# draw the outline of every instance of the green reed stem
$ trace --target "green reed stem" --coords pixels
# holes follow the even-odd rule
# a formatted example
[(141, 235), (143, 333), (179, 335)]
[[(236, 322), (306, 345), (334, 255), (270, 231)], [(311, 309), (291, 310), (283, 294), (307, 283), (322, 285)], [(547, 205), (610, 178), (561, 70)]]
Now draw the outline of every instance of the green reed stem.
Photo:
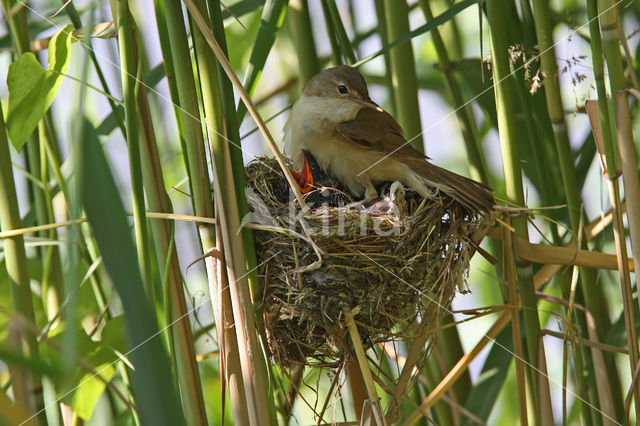
[[(498, 129), (500, 134), (507, 199), (518, 205), (524, 205), (524, 196), (522, 174), (517, 142), (516, 121), (514, 115), (515, 83), (510, 72), (505, 17), (503, 16), (501, 2), (494, 0), (487, 0), (488, 21), (491, 27), (491, 36), (492, 68), (498, 119)], [(524, 329), (526, 338), (528, 368), (534, 391), (533, 396), (540, 420), (543, 424), (552, 424), (553, 422), (549, 383), (547, 379), (546, 358), (541, 336), (540, 323), (532, 277), (532, 268), (530, 264), (516, 261), (518, 269), (518, 284), (523, 306)], [(516, 216), (512, 221), (516, 236), (528, 240), (528, 234), (526, 216)]]
[[(411, 141), (412, 146), (421, 152), (425, 152), (423, 141), (418, 98), (418, 90), (414, 56), (411, 41), (396, 46), (389, 51), (391, 66), (390, 71), (398, 122), (402, 126), (406, 138)], [(384, 0), (385, 14), (385, 25), (390, 44), (409, 33), (408, 7), (405, 1)]]

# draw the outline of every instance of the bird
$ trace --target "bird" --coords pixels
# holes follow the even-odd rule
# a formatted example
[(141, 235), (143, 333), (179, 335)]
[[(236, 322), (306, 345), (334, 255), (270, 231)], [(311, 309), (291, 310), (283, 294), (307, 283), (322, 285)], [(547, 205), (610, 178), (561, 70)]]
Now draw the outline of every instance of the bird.
[(292, 159), (294, 175), (304, 191), (312, 187), (307, 158), (309, 153), (325, 173), (341, 182), (364, 205), (378, 199), (376, 187), (379, 183), (397, 181), (427, 198), (433, 198), (438, 190), (475, 212), (493, 210), (495, 201), (490, 188), (481, 183), (447, 170), (429, 162), (429, 158), (412, 147), (408, 142), (399, 123), (370, 98), (365, 79), (356, 68), (345, 65), (341, 65), (324, 70), (309, 80), (303, 89), (300, 97), (294, 104), (283, 129), (283, 144), (285, 152)]

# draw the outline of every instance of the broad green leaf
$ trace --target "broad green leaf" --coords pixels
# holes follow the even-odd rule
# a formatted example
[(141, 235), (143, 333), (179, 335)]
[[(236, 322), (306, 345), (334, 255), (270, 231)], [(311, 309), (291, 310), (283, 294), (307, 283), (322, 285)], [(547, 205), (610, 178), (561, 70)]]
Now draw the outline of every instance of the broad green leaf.
[(72, 27), (68, 25), (60, 30), (50, 41), (48, 58), (49, 70), (44, 70), (33, 53), (28, 52), (24, 54), (9, 66), (7, 81), (9, 92), (9, 107), (7, 119), (7, 125), (9, 136), (15, 148), (19, 151), (44, 115), (53, 101), (62, 83), (64, 77), (60, 74), (67, 71), (69, 65)]
[[(452, 70), (458, 75), (465, 100), (472, 99), (479, 104), (493, 125), (497, 127), (497, 115), (494, 94), (491, 77), (491, 71), (485, 64), (481, 64), (480, 58), (465, 58), (452, 63)], [(484, 81), (482, 76), (484, 71)]]
[(124, 316), (121, 315), (116, 317), (111, 318), (104, 327), (101, 333), (102, 343), (118, 351), (123, 354), (128, 351), (129, 347), (126, 341), (126, 333), (125, 335), (126, 325)]
[(81, 419), (86, 420), (90, 419), (96, 404), (99, 398), (105, 390), (106, 386), (105, 382), (109, 382), (115, 374), (115, 364), (108, 363), (95, 366), (96, 372), (100, 374), (101, 379), (90, 373), (85, 373), (80, 379), (81, 387), (73, 395), (73, 399), (70, 406), (73, 410)]
[(106, 347), (100, 342), (93, 342), (82, 329), (75, 334), (78, 336), (78, 344), (77, 348), (78, 352), (85, 362), (92, 366), (93, 370), (100, 376), (98, 377), (93, 373), (79, 367), (76, 370), (71, 382), (72, 388), (76, 388), (72, 395), (65, 399), (79, 417), (85, 420), (90, 419), (96, 404), (99, 398), (105, 390), (107, 384), (113, 377), (115, 373), (115, 363), (118, 359), (114, 352)]
[(81, 158), (77, 159), (82, 166), (78, 174), (82, 203), (102, 257), (105, 268), (111, 279), (123, 305), (128, 339), (131, 349), (127, 354), (136, 369), (132, 373), (133, 384), (136, 391), (136, 405), (142, 424), (167, 425), (179, 425), (184, 423), (180, 402), (173, 384), (171, 366), (161, 342), (156, 319), (144, 289), (136, 254), (123, 204), (95, 129), (85, 117), (77, 117), (76, 124), (81, 127), (76, 129), (76, 138), (83, 141)]
[[(481, 372), (465, 404), (465, 408), (471, 411), (482, 420), (487, 421), (498, 397), (505, 381), (512, 361), (513, 342), (511, 326), (508, 326), (499, 333), (488, 355)], [(461, 422), (462, 425), (471, 424), (465, 417)]]
[[(113, 377), (115, 373), (115, 362), (119, 359), (113, 350), (102, 342), (92, 340), (81, 326), (76, 326), (74, 334), (76, 338), (76, 354), (83, 362), (73, 362), (71, 371), (67, 374), (56, 377), (56, 386), (57, 396), (73, 409), (78, 416), (86, 421), (90, 419), (96, 404), (101, 395), (105, 391), (106, 385)], [(41, 343), (39, 351), (55, 365), (63, 365), (62, 357), (68, 356), (60, 351), (63, 340), (62, 334), (66, 324), (64, 322), (49, 334), (48, 338), (57, 341), (57, 345), (52, 345), (46, 342)]]

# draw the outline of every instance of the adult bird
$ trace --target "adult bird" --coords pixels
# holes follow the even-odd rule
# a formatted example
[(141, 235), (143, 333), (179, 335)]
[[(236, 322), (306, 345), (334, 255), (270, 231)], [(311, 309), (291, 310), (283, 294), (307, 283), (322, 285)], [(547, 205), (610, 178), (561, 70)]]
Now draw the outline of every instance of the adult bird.
[(495, 204), (491, 189), (481, 183), (446, 170), (428, 162), (428, 157), (414, 149), (407, 141), (400, 126), (396, 120), (371, 100), (365, 80), (357, 69), (347, 66), (337, 66), (326, 70), (313, 77), (305, 86), (300, 97), (293, 107), (284, 128), (284, 148), (294, 162), (294, 167), (301, 171), (294, 173), (303, 190), (312, 186), (304, 151), (309, 152), (323, 171), (343, 183), (355, 197), (363, 197), (362, 204), (370, 203), (378, 198), (376, 185), (382, 182), (398, 181), (425, 197), (432, 197), (436, 191), (441, 191), (473, 211), (491, 211)]

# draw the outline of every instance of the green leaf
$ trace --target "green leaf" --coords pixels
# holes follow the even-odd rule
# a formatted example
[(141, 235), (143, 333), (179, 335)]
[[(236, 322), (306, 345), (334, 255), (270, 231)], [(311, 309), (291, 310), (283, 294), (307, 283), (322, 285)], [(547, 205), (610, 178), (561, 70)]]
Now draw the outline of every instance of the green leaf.
[(64, 77), (60, 74), (67, 71), (69, 65), (72, 27), (67, 24), (50, 40), (48, 61), (50, 70), (44, 70), (33, 53), (28, 52), (24, 54), (9, 66), (7, 81), (9, 92), (9, 107), (7, 119), (7, 125), (9, 136), (15, 148), (19, 151), (27, 140), (52, 103), (61, 85)]
[[(243, 81), (243, 85), (249, 94), (253, 94), (269, 54), (273, 46), (278, 32), (282, 25), (284, 18), (288, 0), (269, 0), (265, 5), (263, 11), (259, 29), (252, 50), (251, 55)], [(238, 106), (238, 122), (242, 122), (247, 110), (243, 102), (240, 102)]]
[(92, 368), (100, 377), (79, 367), (76, 370), (71, 383), (73, 388), (77, 387), (71, 396), (65, 399), (79, 417), (85, 420), (90, 419), (96, 404), (101, 395), (105, 391), (106, 385), (113, 377), (115, 373), (115, 363), (118, 359), (114, 352), (103, 345), (99, 342), (93, 342), (83, 330), (77, 330), (78, 341), (77, 351)]
[(96, 365), (95, 369), (103, 380), (90, 373), (85, 373), (80, 379), (81, 387), (81, 391), (74, 392), (72, 403), (70, 405), (74, 412), (82, 419), (86, 421), (90, 419), (96, 404), (107, 386), (105, 382), (109, 382), (114, 375), (115, 371), (114, 365), (109, 363)]
[(236, 19), (246, 14), (254, 11), (259, 8), (264, 6), (266, 0), (241, 0), (227, 8), (223, 8), (222, 13), (222, 17), (224, 20), (229, 19)]
[(54, 35), (50, 41), (48, 49), (48, 61), (49, 69), (55, 71), (63, 73), (68, 69), (70, 62), (70, 51), (72, 39), (72, 33), (73, 29), (72, 25), (67, 25)]
[(136, 405), (142, 424), (167, 425), (177, 425), (184, 424), (184, 418), (171, 375), (172, 369), (161, 341), (155, 316), (144, 289), (135, 248), (131, 237), (129, 225), (122, 201), (95, 129), (85, 116), (76, 118), (77, 125), (76, 136), (84, 144), (79, 148), (82, 152), (77, 160), (81, 167), (77, 177), (81, 187), (80, 193), (83, 205), (106, 269), (122, 302), (124, 312), (129, 345), (132, 349), (126, 354), (130, 359), (135, 369), (132, 374), (136, 397)]
[(376, 52), (353, 64), (354, 67), (358, 67), (383, 54), (392, 48), (400, 44), (407, 42), (416, 37), (432, 30), (438, 26), (443, 24), (453, 19), (456, 15), (464, 10), (468, 7), (473, 5), (477, 5), (477, 0), (464, 0), (454, 4), (451, 7), (441, 14), (437, 16), (432, 20), (392, 42)]
[[(452, 70), (458, 75), (465, 100), (473, 98), (483, 110), (493, 125), (497, 127), (497, 116), (494, 93), (491, 78), (491, 71), (486, 65), (482, 63), (480, 58), (466, 58), (452, 62)], [(482, 75), (482, 68), (484, 73), (484, 81)]]
[[(81, 326), (76, 326), (74, 333), (76, 340), (76, 354), (82, 362), (74, 362), (70, 371), (66, 374), (55, 377), (57, 396), (73, 409), (78, 416), (85, 420), (89, 420), (100, 397), (105, 391), (107, 383), (111, 381), (115, 373), (115, 362), (119, 359), (112, 348), (100, 341), (93, 341)], [(64, 340), (62, 336), (66, 322), (62, 324), (50, 333), (49, 338), (57, 342), (55, 346), (43, 341), (40, 346), (40, 352), (56, 366), (63, 366), (63, 358), (68, 355), (60, 351)]]
[(126, 334), (125, 336), (126, 325), (124, 316), (120, 315), (121, 316), (114, 317), (109, 320), (104, 327), (101, 333), (102, 339), (101, 338), (102, 343), (118, 351), (123, 354), (127, 352), (129, 348), (129, 346), (126, 341)]
[[(512, 360), (513, 342), (511, 326), (504, 329), (498, 334), (486, 360), (481, 373), (473, 387), (469, 396), (464, 406), (481, 419), (487, 421), (493, 407), (502, 389), (508, 373)], [(465, 417), (461, 422), (462, 425), (471, 424)]]

